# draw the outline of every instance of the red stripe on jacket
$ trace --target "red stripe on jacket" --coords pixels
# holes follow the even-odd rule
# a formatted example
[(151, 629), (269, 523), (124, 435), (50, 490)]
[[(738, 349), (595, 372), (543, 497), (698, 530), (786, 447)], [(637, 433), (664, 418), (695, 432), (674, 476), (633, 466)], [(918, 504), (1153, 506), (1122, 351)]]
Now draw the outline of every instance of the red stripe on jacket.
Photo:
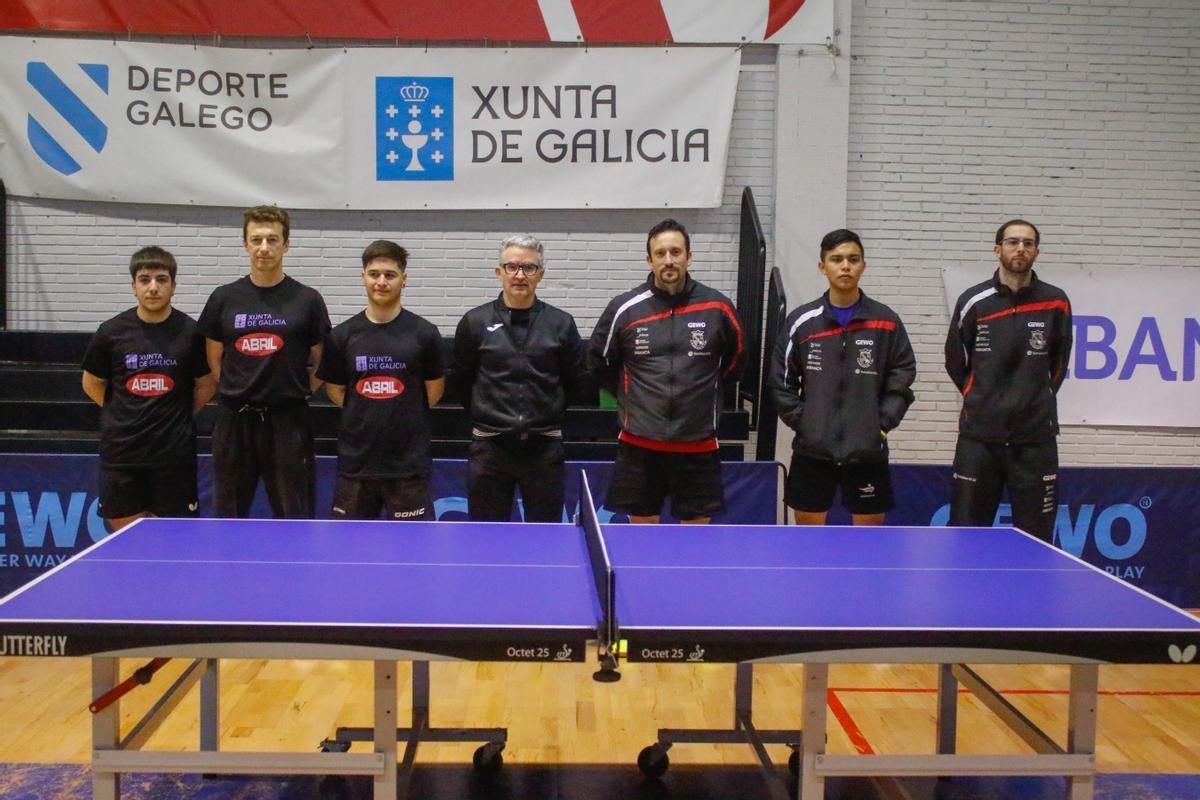
[(667, 318), (673, 315), (678, 315), (714, 309), (719, 309), (729, 318), (733, 325), (737, 336), (737, 347), (736, 354), (724, 371), (724, 374), (729, 374), (739, 362), (743, 354), (743, 335), (741, 327), (733, 311), (726, 303), (719, 301), (709, 301), (685, 306), (632, 321), (625, 325), (623, 329)]
[(1021, 305), (985, 316), (977, 318), (977, 322), (986, 321), (1019, 313), (1028, 313), (1040, 311), (1060, 310), (1067, 313), (1070, 310), (1067, 302), (1062, 300), (1055, 300), (1053, 301), (1046, 301)]

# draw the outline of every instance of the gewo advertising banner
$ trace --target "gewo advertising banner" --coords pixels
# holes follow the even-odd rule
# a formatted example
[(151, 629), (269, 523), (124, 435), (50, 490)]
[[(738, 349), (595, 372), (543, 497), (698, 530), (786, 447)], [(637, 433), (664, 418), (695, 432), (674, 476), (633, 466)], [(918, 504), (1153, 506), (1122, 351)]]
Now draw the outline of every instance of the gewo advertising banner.
[[(1127, 271), (1056, 264), (1036, 269), (1040, 278), (1065, 290), (1072, 305), (1074, 342), (1067, 377), (1058, 395), (1059, 421), (1066, 425), (1200, 427), (1200, 405), (1197, 401), (1197, 353), (1200, 348), (1200, 329), (1195, 298), (1200, 290), (1200, 269), (1139, 267), (1135, 281)], [(960, 293), (989, 275), (982, 267), (978, 270), (943, 269), (943, 279), (950, 314)]]
[(721, 201), (740, 57), (736, 48), (480, 48), (238, 49), (176, 45), (5, 37), (0, 52), (0, 171), (11, 193), (24, 196), (163, 204), (242, 205), (272, 203), (291, 208), (419, 209), (716, 207)]
[[(1200, 586), (1193, 577), (1200, 571), (1200, 509), (1194, 499), (1200, 468), (1092, 468), (1062, 467), (1058, 510), (1053, 535), (1055, 545), (1121, 579), (1184, 607), (1200, 608)], [(94, 455), (0, 454), (0, 597), (107, 535), (95, 494), (100, 459)], [(719, 524), (775, 524), (780, 518), (782, 466), (769, 462), (724, 462), (721, 468), (728, 508), (713, 520)], [(886, 516), (890, 525), (941, 526), (948, 524), (952, 477), (948, 465), (892, 464), (898, 506)], [(465, 460), (434, 460), (431, 484), (437, 518), (444, 521), (467, 518)], [(612, 462), (568, 462), (563, 519), (571, 520), (578, 508), (578, 472), (586, 471), (596, 500), (604, 498)], [(318, 516), (328, 516), (336, 470), (336, 458), (321, 455), (318, 459)], [(200, 456), (200, 515), (211, 515), (212, 479), (210, 457)], [(993, 524), (1006, 527), (1012, 524), (1010, 504), (1000, 504)], [(601, 507), (597, 512), (601, 524), (627, 522), (623, 515)], [(270, 512), (260, 489), (250, 515), (269, 518)], [(831, 509), (829, 524), (850, 524), (844, 509)], [(518, 503), (512, 519), (523, 516)]]

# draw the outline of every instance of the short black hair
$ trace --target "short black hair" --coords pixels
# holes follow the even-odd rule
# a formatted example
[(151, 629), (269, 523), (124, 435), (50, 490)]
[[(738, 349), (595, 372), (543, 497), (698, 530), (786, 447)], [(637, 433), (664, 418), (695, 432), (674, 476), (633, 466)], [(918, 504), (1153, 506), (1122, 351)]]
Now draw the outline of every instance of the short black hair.
[(407, 250), (394, 242), (387, 240), (376, 240), (367, 246), (362, 253), (362, 262), (364, 269), (373, 260), (377, 258), (386, 258), (396, 261), (402, 273), (406, 270), (408, 255)]
[(667, 218), (658, 223), (651, 228), (647, 237), (647, 254), (651, 255), (650, 243), (654, 237), (665, 232), (672, 231), (676, 231), (682, 234), (685, 245), (685, 251), (690, 253), (690, 237), (685, 227), (677, 221), (671, 218)]
[(147, 246), (138, 250), (132, 255), (129, 266), (131, 277), (136, 280), (138, 272), (145, 270), (157, 270), (162, 269), (168, 271), (172, 282), (175, 282), (177, 273), (177, 263), (173, 255), (162, 247), (156, 246)]
[(1035, 225), (1023, 219), (1012, 219), (1000, 226), (997, 230), (995, 240), (995, 245), (1000, 245), (1005, 237), (1005, 233), (1007, 228), (1014, 225), (1024, 225), (1029, 227), (1034, 230), (1035, 236), (1035, 241), (1036, 245), (1040, 246), (1040, 233)]
[(844, 229), (838, 229), (826, 234), (821, 241), (820, 246), (820, 259), (823, 263), (826, 253), (848, 242), (856, 243), (865, 258), (865, 249), (858, 234), (851, 230), (842, 228)]

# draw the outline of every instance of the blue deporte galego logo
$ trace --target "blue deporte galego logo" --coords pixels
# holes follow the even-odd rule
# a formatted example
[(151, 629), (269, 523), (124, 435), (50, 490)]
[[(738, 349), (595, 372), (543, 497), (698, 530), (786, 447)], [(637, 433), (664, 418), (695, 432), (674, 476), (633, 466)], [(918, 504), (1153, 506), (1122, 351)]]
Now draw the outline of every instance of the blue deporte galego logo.
[[(73, 139), (65, 142), (51, 133), (46, 126), (59, 127), (47, 119), (38, 120), (32, 112), (28, 115), (27, 135), (34, 152), (49, 166), (64, 175), (71, 175), (83, 169), (79, 161), (81, 146), (86, 145), (99, 154), (107, 142), (108, 128), (100, 118), (60, 76), (44, 62), (32, 61), (27, 63), (27, 81), (50, 106), (78, 135), (82, 142)], [(107, 96), (109, 89), (109, 69), (107, 65), (81, 63), (76, 66)]]
[(376, 175), (378, 181), (449, 181), (454, 179), (453, 77), (390, 76), (376, 78)]

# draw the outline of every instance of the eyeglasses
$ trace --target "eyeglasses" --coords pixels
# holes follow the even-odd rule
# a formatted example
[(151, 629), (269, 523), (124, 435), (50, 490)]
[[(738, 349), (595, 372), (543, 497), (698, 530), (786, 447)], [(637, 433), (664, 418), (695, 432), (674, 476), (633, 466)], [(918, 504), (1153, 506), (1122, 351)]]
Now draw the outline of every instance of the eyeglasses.
[(1016, 248), (1023, 245), (1027, 249), (1031, 250), (1037, 248), (1037, 242), (1033, 239), (1023, 239), (1012, 237), (1014, 238), (1004, 238), (1001, 243), (1008, 248)]
[(535, 275), (542, 269), (542, 265), (531, 263), (511, 262), (507, 262), (500, 265), (504, 272), (509, 276), (515, 276), (519, 273), (529, 276)]

